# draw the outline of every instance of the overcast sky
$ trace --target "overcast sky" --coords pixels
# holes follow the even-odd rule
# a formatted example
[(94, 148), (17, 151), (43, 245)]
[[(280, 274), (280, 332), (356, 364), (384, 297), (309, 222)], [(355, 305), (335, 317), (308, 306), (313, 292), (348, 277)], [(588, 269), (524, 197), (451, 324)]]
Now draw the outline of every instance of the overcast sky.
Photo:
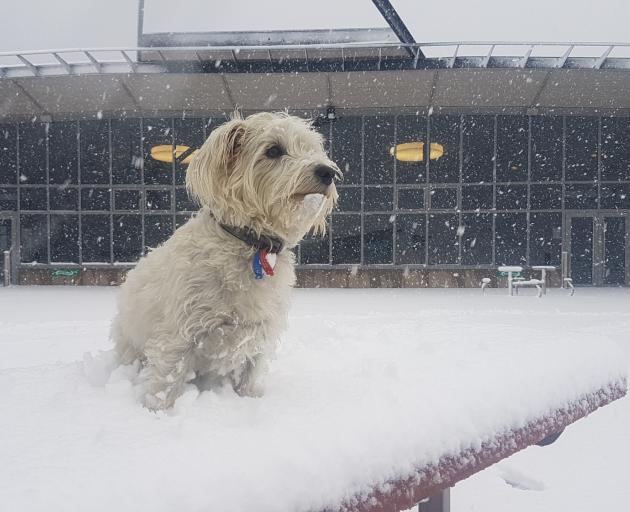
[[(514, 41), (629, 42), (630, 0), (476, 0), (443, 0), (431, 2), (419, 0), (392, 0), (393, 4), (418, 41)], [(384, 21), (370, 0), (147, 0), (145, 32), (170, 31), (200, 31), (266, 30), (386, 26)], [(136, 46), (137, 0), (0, 0), (0, 51), (81, 47)]]

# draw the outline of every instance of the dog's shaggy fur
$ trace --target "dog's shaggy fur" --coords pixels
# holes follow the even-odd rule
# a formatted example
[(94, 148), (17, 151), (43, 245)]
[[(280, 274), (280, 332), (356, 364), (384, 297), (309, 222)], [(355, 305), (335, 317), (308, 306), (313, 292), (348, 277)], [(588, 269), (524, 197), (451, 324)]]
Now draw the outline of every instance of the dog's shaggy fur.
[[(119, 292), (118, 313), (112, 324), (112, 337), (120, 362), (127, 365), (139, 359), (146, 387), (145, 405), (154, 409), (170, 408), (186, 384), (195, 377), (207, 380), (228, 379), (240, 395), (256, 396), (262, 394), (261, 381), (286, 323), (290, 289), (295, 280), (294, 257), (291, 250), (309, 230), (324, 232), (327, 218), (337, 198), (335, 184), (319, 176), (323, 167), (340, 176), (338, 168), (326, 155), (321, 137), (308, 122), (284, 113), (259, 113), (243, 119), (238, 116), (213, 131), (189, 166), (186, 178), (187, 190), (202, 206), (201, 210), (160, 247), (151, 251), (128, 275)], [(256, 250), (223, 229), (221, 225), (250, 228), (260, 236), (269, 235), (283, 240), (286, 248), (278, 254), (274, 275), (257, 281), (252, 271), (252, 260)]]

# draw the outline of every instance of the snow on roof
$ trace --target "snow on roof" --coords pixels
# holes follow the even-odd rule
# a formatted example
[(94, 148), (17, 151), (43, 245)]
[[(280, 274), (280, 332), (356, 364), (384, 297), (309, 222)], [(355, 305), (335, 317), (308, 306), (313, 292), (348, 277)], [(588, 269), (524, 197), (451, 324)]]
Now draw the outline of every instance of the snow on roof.
[[(111, 354), (87, 355), (82, 363), (37, 364), (50, 356), (55, 360), (66, 345), (104, 346), (112, 299), (105, 303), (95, 290), (85, 290), (69, 308), (68, 292), (21, 290), (0, 295), (4, 316), (13, 320), (2, 328), (9, 336), (0, 345), (4, 370), (0, 371), (1, 448), (0, 495), (7, 510), (52, 511), (223, 510), (293, 511), (321, 509), (370, 490), (372, 485), (410, 475), (414, 469), (481, 443), (523, 425), (625, 376), (625, 363), (608, 337), (574, 328), (575, 315), (601, 320), (600, 312), (618, 305), (612, 294), (581, 303), (559, 291), (541, 300), (526, 296), (507, 299), (503, 289), (482, 298), (477, 290), (459, 295), (428, 291), (302, 291), (280, 352), (272, 368), (263, 399), (238, 398), (229, 387), (201, 393), (191, 385), (172, 411), (154, 414), (139, 406), (136, 373), (131, 366), (115, 369)], [(38, 319), (31, 314), (39, 302), (46, 305)], [(26, 299), (31, 315), (20, 309)], [(46, 357), (48, 346), (58, 347)]]

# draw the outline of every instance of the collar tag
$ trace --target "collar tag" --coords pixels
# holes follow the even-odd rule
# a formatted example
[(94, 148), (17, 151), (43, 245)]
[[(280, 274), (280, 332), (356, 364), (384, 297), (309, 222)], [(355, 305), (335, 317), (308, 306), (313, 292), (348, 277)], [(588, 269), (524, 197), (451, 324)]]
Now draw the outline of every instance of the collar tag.
[(268, 252), (264, 249), (260, 249), (254, 255), (252, 264), (254, 275), (257, 280), (263, 279), (264, 275), (270, 276), (274, 276), (274, 270), (277, 258), (277, 254)]

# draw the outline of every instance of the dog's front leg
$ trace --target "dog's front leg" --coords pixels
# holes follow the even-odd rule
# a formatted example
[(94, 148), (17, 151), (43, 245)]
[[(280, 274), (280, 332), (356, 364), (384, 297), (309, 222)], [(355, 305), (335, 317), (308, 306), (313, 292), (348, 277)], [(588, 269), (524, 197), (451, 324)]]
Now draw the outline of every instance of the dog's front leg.
[(148, 388), (144, 398), (144, 404), (147, 408), (155, 410), (166, 409), (172, 407), (175, 401), (181, 394), (186, 383), (195, 377), (193, 369), (193, 355), (192, 346), (179, 350), (174, 350), (171, 346), (168, 355), (164, 350), (160, 349), (159, 357), (151, 357), (151, 352), (147, 350), (147, 364), (142, 373), (147, 382)]
[(264, 393), (263, 381), (268, 371), (268, 365), (266, 359), (261, 354), (251, 359), (248, 358), (242, 368), (237, 372), (233, 372), (231, 378), (235, 392), (241, 396), (258, 397), (262, 396)]

